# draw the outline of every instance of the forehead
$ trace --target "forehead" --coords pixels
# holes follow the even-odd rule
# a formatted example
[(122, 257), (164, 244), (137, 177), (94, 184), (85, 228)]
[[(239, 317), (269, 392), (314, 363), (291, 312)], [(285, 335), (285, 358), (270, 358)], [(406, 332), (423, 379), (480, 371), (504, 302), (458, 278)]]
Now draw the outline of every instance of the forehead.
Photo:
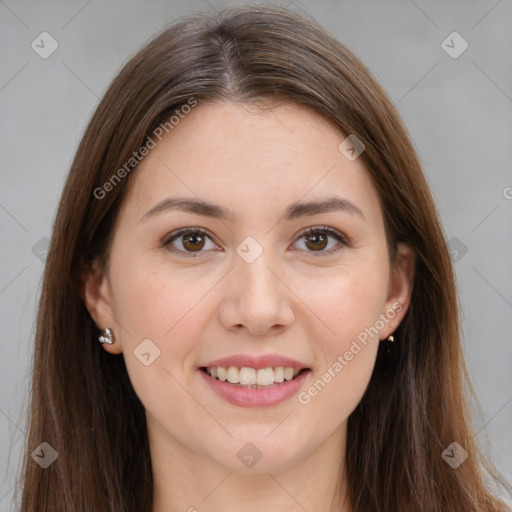
[(380, 216), (380, 207), (376, 191), (361, 158), (351, 162), (337, 149), (346, 136), (337, 127), (322, 116), (300, 105), (290, 104), (261, 109), (256, 106), (227, 102), (200, 104), (184, 115), (139, 164), (134, 171), (125, 204), (141, 218), (152, 205), (168, 196), (196, 197), (224, 205), (241, 217), (256, 213), (263, 215), (301, 199), (313, 200), (336, 194), (359, 204), (371, 216)]

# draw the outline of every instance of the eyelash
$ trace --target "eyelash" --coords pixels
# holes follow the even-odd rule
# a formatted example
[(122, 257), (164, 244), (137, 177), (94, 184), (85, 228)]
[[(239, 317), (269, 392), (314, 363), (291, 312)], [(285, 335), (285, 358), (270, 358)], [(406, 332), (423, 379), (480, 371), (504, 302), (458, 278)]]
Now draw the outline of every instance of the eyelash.
[[(171, 243), (182, 236), (188, 234), (201, 234), (213, 241), (212, 236), (205, 230), (201, 228), (194, 228), (190, 227), (181, 229), (173, 233), (164, 239), (162, 245), (172, 252), (184, 254), (188, 257), (199, 257), (204, 251), (199, 251), (195, 252), (182, 250), (171, 246)], [(321, 234), (328, 235), (338, 240), (342, 246), (349, 246), (350, 245), (346, 237), (335, 229), (324, 226), (314, 226), (301, 231), (298, 235), (297, 241), (298, 240), (308, 235), (315, 234)], [(333, 254), (341, 250), (342, 247), (335, 249), (332, 248), (327, 251), (306, 251), (309, 252), (314, 253), (321, 257)]]

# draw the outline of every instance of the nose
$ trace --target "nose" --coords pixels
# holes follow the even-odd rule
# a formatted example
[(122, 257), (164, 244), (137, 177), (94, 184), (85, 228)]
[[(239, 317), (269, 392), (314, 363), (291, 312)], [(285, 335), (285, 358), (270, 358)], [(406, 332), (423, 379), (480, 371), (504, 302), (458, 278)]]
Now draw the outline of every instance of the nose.
[(234, 331), (246, 330), (253, 335), (262, 336), (274, 335), (284, 330), (292, 324), (295, 316), (292, 303), (294, 295), (276, 268), (275, 264), (271, 262), (264, 251), (254, 262), (248, 263), (241, 259), (235, 262), (233, 269), (230, 273), (227, 285), (228, 292), (220, 308), (220, 321), (226, 329)]

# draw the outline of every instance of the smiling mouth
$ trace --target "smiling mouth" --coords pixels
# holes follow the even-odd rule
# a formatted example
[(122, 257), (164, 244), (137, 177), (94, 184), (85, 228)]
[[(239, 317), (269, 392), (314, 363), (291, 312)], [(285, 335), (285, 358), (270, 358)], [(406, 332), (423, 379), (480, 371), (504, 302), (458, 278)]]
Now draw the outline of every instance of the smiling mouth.
[(199, 369), (214, 379), (225, 382), (237, 387), (256, 389), (267, 389), (288, 381), (292, 381), (303, 373), (309, 371), (309, 368), (277, 367), (270, 367), (259, 369), (248, 367), (239, 367), (232, 366), (228, 367), (202, 367)]

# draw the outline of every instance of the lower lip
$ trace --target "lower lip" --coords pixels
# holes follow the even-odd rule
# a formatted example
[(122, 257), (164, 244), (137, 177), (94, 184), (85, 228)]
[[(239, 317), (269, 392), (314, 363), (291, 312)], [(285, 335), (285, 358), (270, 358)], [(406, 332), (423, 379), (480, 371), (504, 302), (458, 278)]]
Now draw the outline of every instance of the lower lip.
[(223, 399), (232, 404), (243, 407), (266, 407), (276, 405), (295, 395), (311, 370), (304, 371), (295, 378), (289, 381), (284, 381), (269, 388), (246, 388), (233, 385), (225, 381), (221, 381), (212, 377), (202, 370), (198, 370), (212, 390)]

